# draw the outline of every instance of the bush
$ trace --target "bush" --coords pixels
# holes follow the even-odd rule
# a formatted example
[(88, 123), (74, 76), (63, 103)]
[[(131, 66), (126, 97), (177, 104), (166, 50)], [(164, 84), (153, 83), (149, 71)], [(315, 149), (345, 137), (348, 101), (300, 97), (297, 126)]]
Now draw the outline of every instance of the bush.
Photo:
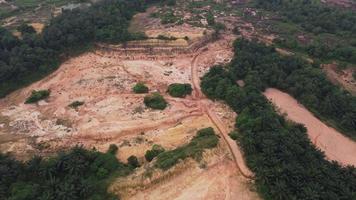
[(38, 90), (40, 91), (33, 90), (30, 97), (27, 98), (25, 102), (26, 104), (35, 103), (41, 100), (48, 98), (50, 94), (50, 91), (48, 90)]
[(133, 88), (133, 92), (137, 94), (139, 94), (148, 93), (149, 89), (144, 83), (137, 83)]
[(238, 132), (236, 131), (231, 131), (233, 132), (229, 133), (230, 138), (234, 140), (237, 140), (238, 138)]
[(215, 23), (213, 28), (214, 28), (215, 31), (225, 30), (226, 28), (226, 26), (222, 23)]
[(132, 168), (136, 168), (140, 167), (140, 165), (137, 157), (133, 155), (131, 156), (127, 159), (128, 163)]
[(164, 148), (159, 145), (153, 145), (152, 149), (147, 151), (146, 151), (145, 155), (145, 159), (149, 162), (150, 162), (157, 156), (161, 153), (162, 153), (166, 150)]
[(22, 33), (20, 34), (27, 34), (25, 33), (29, 34), (33, 34), (36, 33), (35, 29), (31, 26), (25, 23), (23, 23), (16, 29), (20, 32)]
[(118, 150), (118, 148), (116, 144), (110, 144), (109, 148), (107, 152), (108, 153), (113, 155), (117, 155), (116, 154)]
[(167, 0), (166, 3), (168, 6), (172, 6), (176, 5), (176, 0)]
[(177, 38), (173, 36), (169, 37), (164, 35), (159, 35), (158, 34), (157, 39), (162, 40), (177, 40)]
[(176, 23), (174, 22), (178, 21), (178, 17), (176, 17), (172, 11), (166, 13), (162, 16), (161, 17), (161, 23), (163, 24)]
[(237, 26), (235, 27), (234, 27), (232, 31), (233, 33), (233, 34), (237, 35), (241, 35), (241, 33), (238, 26)]
[(163, 97), (159, 93), (155, 92), (156, 93), (153, 93), (144, 97), (144, 104), (148, 107), (154, 109), (163, 110), (167, 107), (167, 103)]
[(173, 83), (175, 84), (170, 84), (167, 91), (171, 96), (176, 97), (181, 97), (181, 98), (191, 94), (192, 92), (192, 88), (190, 84), (185, 84)]
[(215, 25), (215, 19), (214, 15), (210, 12), (208, 12), (206, 17), (208, 24), (208, 25), (213, 26)]
[(80, 106), (84, 104), (84, 102), (82, 101), (75, 101), (73, 102), (67, 106), (74, 109), (76, 109)]

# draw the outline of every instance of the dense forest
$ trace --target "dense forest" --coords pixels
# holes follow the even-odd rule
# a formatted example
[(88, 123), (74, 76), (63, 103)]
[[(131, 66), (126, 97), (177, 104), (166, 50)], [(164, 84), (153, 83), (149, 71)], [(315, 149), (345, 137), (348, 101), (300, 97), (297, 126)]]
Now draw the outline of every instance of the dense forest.
[[(319, 59), (326, 60), (333, 59), (352, 63), (356, 63), (356, 14), (354, 11), (332, 7), (323, 4), (319, 1), (311, 0), (305, 0), (301, 1), (297, 0), (256, 0), (255, 3), (257, 8), (259, 8), (276, 13), (279, 15), (278, 23), (282, 22), (288, 25), (282, 28), (292, 28), (292, 30), (301, 28), (304, 32), (312, 34), (307, 37), (308, 42), (298, 42), (297, 35), (290, 34), (290, 33), (282, 35), (276, 42), (283, 47), (293, 49), (304, 52)], [(304, 33), (299, 33), (300, 35), (304, 35)], [(283, 32), (286, 30), (280, 30)]]
[[(55, 156), (47, 158), (36, 156), (25, 162), (19, 161), (7, 154), (0, 154), (0, 199), (19, 200), (49, 199), (52, 200), (60, 199), (77, 200), (81, 199), (90, 200), (114, 200), (118, 197), (108, 193), (107, 189), (110, 184), (116, 177), (129, 175), (136, 168), (141, 166), (137, 157), (133, 155), (127, 158), (127, 164), (121, 162), (117, 160), (116, 155), (119, 147), (112, 143), (106, 153), (102, 153), (95, 150), (87, 150), (79, 146), (77, 146), (66, 152), (60, 152)], [(167, 170), (186, 158), (191, 158), (200, 161), (205, 150), (215, 148), (218, 144), (219, 139), (212, 127), (198, 130), (196, 134), (189, 143), (168, 151), (158, 145), (154, 145), (151, 150), (146, 151), (145, 157), (149, 163), (155, 158), (155, 162), (153, 166), (163, 170)]]
[[(356, 98), (340, 88), (332, 84), (326, 77), (317, 64), (313, 65), (302, 59), (297, 57), (284, 57), (278, 54), (273, 47), (268, 47), (262, 44), (245, 40), (238, 40), (235, 44), (235, 51), (237, 55), (233, 60), (229, 67), (229, 75), (232, 79), (237, 80), (243, 79), (246, 83), (255, 87), (262, 91), (267, 87), (272, 87), (277, 88), (290, 94), (297, 99), (312, 112), (325, 121), (338, 128), (346, 135), (354, 139), (356, 138)], [(222, 91), (205, 91), (211, 97), (223, 99), (226, 94)], [(220, 80), (218, 87), (224, 87), (225, 82)]]
[(106, 1), (101, 1), (87, 9), (78, 9), (71, 11), (66, 11), (59, 16), (52, 19), (48, 25), (46, 26), (41, 34), (36, 34), (32, 27), (24, 25), (20, 26), (19, 30), (22, 34), (21, 38), (15, 37), (6, 29), (0, 27), (0, 97), (3, 97), (10, 92), (20, 87), (37, 80), (57, 68), (59, 63), (65, 55), (69, 55), (73, 53), (84, 49), (94, 42), (98, 41), (103, 42), (120, 42), (135, 39), (140, 36), (136, 34), (130, 34), (127, 30), (131, 17), (138, 11), (143, 11), (148, 4), (158, 2), (157, 0), (148, 1), (134, 0), (127, 1), (121, 0), (108, 0)]
[(80, 147), (76, 147), (68, 152), (59, 153), (56, 157), (52, 157), (48, 159), (44, 159), (40, 157), (36, 157), (24, 163), (16, 160), (7, 155), (0, 154), (0, 199), (18, 200), (51, 199), (66, 199), (70, 200), (83, 199), (94, 200), (113, 199), (117, 199), (116, 196), (107, 193), (107, 187), (110, 182), (109, 179), (118, 176), (124, 176), (130, 174), (135, 166), (130, 165), (119, 162), (115, 156), (117, 149), (111, 147), (107, 153), (101, 153), (94, 150), (86, 150)]
[[(321, 93), (325, 94), (324, 98), (328, 98), (329, 103), (338, 104), (335, 98), (340, 98), (348, 103), (349, 96), (331, 85), (323, 77), (318, 68), (308, 65), (299, 59), (291, 58), (282, 58), (271, 48), (258, 43), (241, 40), (235, 43), (235, 59), (226, 67), (218, 66), (214, 67), (203, 77), (201, 85), (204, 93), (211, 98), (225, 101), (233, 110), (239, 114), (236, 121), (236, 127), (238, 132), (237, 139), (245, 154), (248, 166), (252, 169), (255, 174), (258, 190), (265, 199), (283, 200), (288, 199), (356, 199), (356, 169), (352, 167), (343, 167), (334, 162), (327, 161), (323, 153), (315, 148), (306, 134), (306, 128), (302, 125), (290, 122), (276, 112), (274, 108), (261, 93), (265, 87), (270, 86), (282, 88), (287, 91), (291, 91), (303, 101), (305, 95), (313, 95), (313, 99), (320, 101)], [(246, 85), (240, 88), (235, 81), (241, 79), (245, 80)], [(299, 88), (296, 81), (301, 81)], [(349, 120), (356, 120), (352, 116)]]
[(257, 6), (270, 10), (277, 11), (284, 16), (285, 16), (290, 20), (297, 23), (301, 24), (303, 28), (311, 32), (322, 33), (320, 32), (335, 33), (343, 31), (345, 32), (342, 34), (354, 34), (356, 31), (356, 17), (352, 11), (347, 11), (344, 9), (338, 9), (334, 7), (330, 7), (323, 5), (318, 1), (312, 0), (302, 0), (304, 1), (296, 0), (256, 0)]

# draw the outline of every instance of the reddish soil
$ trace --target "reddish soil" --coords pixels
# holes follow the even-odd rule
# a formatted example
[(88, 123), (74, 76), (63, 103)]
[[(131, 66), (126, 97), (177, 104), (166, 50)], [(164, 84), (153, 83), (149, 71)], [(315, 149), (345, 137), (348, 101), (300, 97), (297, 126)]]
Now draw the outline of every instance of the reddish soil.
[(265, 96), (273, 103), (277, 106), (281, 113), (286, 113), (288, 119), (305, 125), (308, 131), (308, 135), (314, 145), (324, 152), (326, 156), (329, 160), (333, 160), (337, 161), (341, 164), (346, 165), (351, 165), (356, 166), (356, 158), (355, 154), (356, 150), (356, 143), (350, 139), (346, 137), (336, 130), (328, 126), (322, 122), (304, 107), (300, 104), (291, 96), (286, 93), (280, 91), (276, 89), (270, 88), (263, 92)]
[[(3, 138), (0, 148), (1, 152), (11, 152), (21, 159), (36, 154), (47, 155), (80, 144), (88, 148), (94, 147), (101, 151), (105, 151), (110, 144), (117, 144), (119, 148), (119, 159), (124, 161), (131, 155), (135, 155), (146, 165), (143, 157), (146, 150), (150, 149), (153, 144), (159, 144), (167, 149), (172, 149), (187, 143), (195, 134), (198, 129), (206, 127), (213, 127), (222, 137), (217, 153), (210, 154), (217, 160), (204, 159), (207, 165), (217, 167), (208, 167), (203, 170), (199, 167), (187, 165), (182, 173), (168, 179), (167, 185), (179, 185), (185, 189), (175, 191), (175, 199), (205, 199), (209, 196), (218, 198), (223, 197), (227, 199), (258, 199), (256, 193), (251, 190), (249, 184), (252, 174), (244, 162), (241, 152), (235, 142), (229, 138), (228, 133), (233, 130), (233, 126), (236, 115), (228, 107), (216, 102), (212, 102), (204, 97), (199, 88), (200, 77), (214, 64), (225, 63), (229, 62), (233, 54), (231, 46), (234, 37), (224, 36), (219, 40), (211, 43), (195, 54), (194, 59), (189, 55), (181, 55), (166, 57), (156, 57), (140, 55), (140, 59), (122, 59), (114, 55), (116, 52), (90, 52), (69, 60), (63, 64), (56, 72), (24, 89), (19, 90), (0, 100), (0, 118), (5, 118), (0, 123), (0, 138)], [(151, 91), (158, 91), (163, 94), (169, 105), (164, 111), (157, 111), (146, 108), (143, 104), (143, 95), (132, 94), (131, 87), (138, 81), (146, 83)], [(176, 82), (193, 84), (194, 94), (184, 99), (171, 98), (165, 92), (168, 85)], [(32, 90), (51, 89), (51, 96), (46, 100), (32, 105), (22, 104)], [(157, 199), (162, 192), (155, 187), (131, 188), (136, 193), (141, 191), (141, 197)], [(67, 106), (76, 99), (86, 103), (77, 109), (72, 109)], [(200, 186), (205, 182), (210, 185), (205, 188)], [(176, 188), (172, 188), (166, 195), (171, 194)], [(196, 178), (188, 179), (189, 174)], [(178, 183), (183, 178), (186, 182)], [(9, 137), (13, 135), (19, 135), (20, 137)], [(165, 172), (160, 175), (165, 177)], [(164, 184), (161, 188), (167, 188)], [(211, 179), (212, 173), (215, 178)]]

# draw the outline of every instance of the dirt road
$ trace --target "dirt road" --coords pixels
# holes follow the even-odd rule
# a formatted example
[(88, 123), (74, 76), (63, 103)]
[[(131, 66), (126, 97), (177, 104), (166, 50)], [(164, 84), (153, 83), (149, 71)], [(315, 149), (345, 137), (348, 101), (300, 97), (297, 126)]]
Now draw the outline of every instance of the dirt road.
[(206, 99), (201, 91), (200, 86), (200, 78), (198, 74), (198, 70), (197, 61), (200, 55), (204, 51), (198, 50), (196, 54), (193, 58), (191, 64), (191, 73), (194, 92), (193, 93), (193, 99), (198, 102), (199, 107), (201, 107), (203, 112), (206, 113), (212, 122), (217, 128), (220, 134), (229, 148), (230, 151), (233, 157), (237, 167), (241, 173), (245, 178), (253, 178), (253, 173), (250, 171), (245, 162), (242, 151), (240, 150), (235, 141), (228, 136), (229, 132), (226, 130), (225, 126), (213, 110), (209, 109), (211, 108), (210, 104), (210, 100)]

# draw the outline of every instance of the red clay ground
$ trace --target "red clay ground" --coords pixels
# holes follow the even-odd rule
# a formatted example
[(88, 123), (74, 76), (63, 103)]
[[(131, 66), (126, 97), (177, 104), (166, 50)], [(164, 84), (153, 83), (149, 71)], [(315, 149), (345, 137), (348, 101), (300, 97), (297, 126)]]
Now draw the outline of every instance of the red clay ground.
[[(167, 184), (179, 185), (183, 188), (178, 191), (173, 187), (166, 191), (167, 187), (153, 182), (143, 188), (131, 188), (134, 192), (124, 193), (125, 197), (136, 199), (133, 195), (137, 193), (152, 199), (157, 199), (164, 189), (167, 195), (174, 193), (175, 199), (189, 199), (198, 193), (197, 199), (205, 199), (209, 196), (214, 197), (226, 197), (226, 199), (259, 199), (258, 195), (251, 188), (250, 179), (244, 177), (253, 176), (245, 164), (241, 153), (235, 142), (230, 139), (227, 134), (233, 129), (235, 115), (228, 107), (205, 99), (199, 90), (199, 79), (209, 68), (215, 64), (228, 62), (233, 55), (231, 45), (233, 38), (227, 36), (208, 45), (204, 51), (198, 51), (196, 56), (186, 55), (179, 55), (167, 58), (161, 57), (145, 59), (145, 55), (133, 60), (120, 59), (111, 53), (101, 52), (90, 52), (69, 60), (63, 64), (58, 70), (46, 78), (27, 87), (11, 94), (0, 101), (0, 151), (5, 152), (12, 152), (20, 158), (27, 158), (34, 154), (46, 155), (80, 144), (88, 148), (94, 147), (104, 152), (110, 144), (117, 144), (119, 148), (119, 159), (124, 161), (131, 155), (136, 155), (146, 165), (143, 156), (146, 150), (150, 149), (153, 144), (159, 144), (168, 149), (173, 149), (188, 142), (195, 134), (198, 129), (206, 127), (213, 127), (222, 136), (218, 148), (210, 153), (204, 162), (207, 167), (203, 169), (196, 163), (185, 166), (183, 171), (179, 173), (173, 172), (174, 178), (170, 179), (172, 172), (156, 172), (158, 179), (165, 179)], [(132, 94), (131, 88), (135, 83), (140, 81), (146, 83), (152, 91), (158, 91), (162, 93), (169, 103), (169, 107), (163, 111), (157, 111), (146, 108), (143, 104), (143, 95)], [(165, 94), (168, 85), (175, 82), (186, 83), (192, 83), (195, 90), (194, 95), (183, 99), (172, 98)], [(22, 104), (32, 90), (51, 89), (50, 98), (33, 105)], [(75, 100), (85, 101), (84, 105), (75, 110), (67, 106)], [(129, 180), (143, 184), (141, 176), (135, 176)], [(205, 180), (210, 186), (206, 188), (200, 187)], [(121, 190), (114, 190), (115, 193), (122, 194)], [(176, 182), (186, 178), (186, 182)], [(191, 179), (185, 176), (197, 177)], [(217, 178), (211, 179), (211, 175)]]

